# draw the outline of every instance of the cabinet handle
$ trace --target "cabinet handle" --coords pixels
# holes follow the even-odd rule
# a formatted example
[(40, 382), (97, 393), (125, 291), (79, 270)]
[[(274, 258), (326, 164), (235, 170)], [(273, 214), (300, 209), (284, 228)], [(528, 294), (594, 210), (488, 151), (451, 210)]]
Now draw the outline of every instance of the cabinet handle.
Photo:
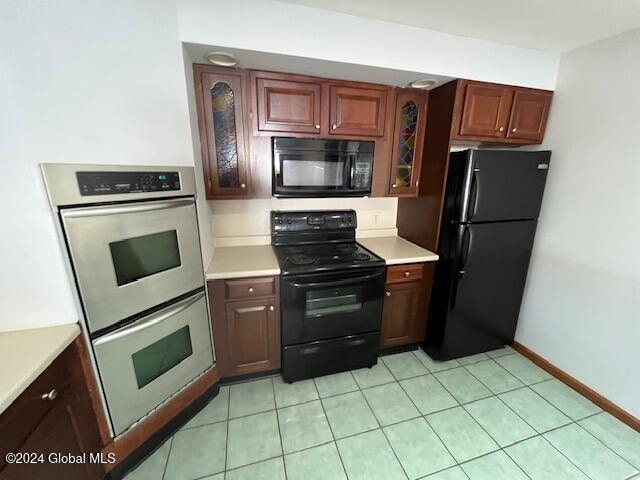
[(513, 133), (517, 132), (518, 129), (517, 128), (513, 128), (512, 131)]
[(320, 129), (320, 124), (316, 124), (315, 127), (316, 129)]
[(242, 189), (245, 189), (246, 188), (246, 184), (242, 183), (241, 186)]
[(391, 296), (391, 292), (387, 291), (385, 291), (385, 295), (388, 297), (389, 297)]
[(248, 289), (249, 293), (253, 293), (254, 292), (254, 288), (253, 287), (249, 287)]
[(405, 278), (409, 278), (411, 274), (409, 271), (406, 271), (404, 272)]
[(334, 130), (337, 128), (337, 124), (333, 124), (332, 126), (332, 130), (333, 128)]
[(501, 132), (505, 131), (504, 130), (504, 127), (499, 127), (498, 131), (499, 130)]
[(270, 305), (269, 308), (270, 311), (274, 311), (274, 306), (272, 305)]
[(393, 183), (395, 184), (392, 184), (393, 189), (394, 188), (397, 188), (397, 184)]
[(43, 400), (47, 400), (51, 401), (56, 399), (58, 395), (58, 393), (56, 389), (54, 388), (49, 392), (41, 395), (41, 397)]

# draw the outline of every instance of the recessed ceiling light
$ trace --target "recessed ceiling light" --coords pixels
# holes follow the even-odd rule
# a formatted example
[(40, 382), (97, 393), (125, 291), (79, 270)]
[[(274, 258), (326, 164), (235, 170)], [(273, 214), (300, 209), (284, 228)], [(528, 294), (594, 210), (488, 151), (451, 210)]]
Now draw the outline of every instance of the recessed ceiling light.
[(422, 89), (429, 88), (436, 84), (436, 80), (425, 78), (427, 79), (418, 79), (413, 81), (408, 85), (413, 88), (418, 88)]
[(236, 66), (238, 62), (236, 58), (233, 54), (226, 52), (219, 51), (215, 51), (207, 54), (206, 59), (211, 63), (215, 65), (227, 67), (231, 67)]

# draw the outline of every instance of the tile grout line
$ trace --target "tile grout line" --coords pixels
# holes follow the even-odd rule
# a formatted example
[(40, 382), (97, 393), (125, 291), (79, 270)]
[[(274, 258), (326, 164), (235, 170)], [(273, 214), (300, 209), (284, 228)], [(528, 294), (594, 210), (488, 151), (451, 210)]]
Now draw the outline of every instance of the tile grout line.
[(161, 479), (162, 480), (164, 479), (169, 461), (174, 439), (174, 433), (168, 441), (170, 442), (169, 449), (169, 451), (166, 458)]
[[(314, 377), (313, 381), (314, 387), (318, 396), (319, 401), (324, 414), (332, 436), (333, 440), (333, 444), (338, 454), (338, 457), (340, 461), (341, 466), (346, 478), (348, 477), (344, 463), (338, 447), (336, 438), (334, 433), (325, 408), (316, 383)], [(349, 370), (349, 374), (357, 387), (357, 383), (353, 377), (353, 376)], [(350, 391), (346, 393), (351, 393)]]
[[(282, 460), (283, 464), (283, 467), (285, 471), (285, 480), (287, 479), (286, 467), (284, 459), (285, 451), (284, 451), (282, 435), (280, 427), (279, 415), (277, 405), (274, 382), (272, 377), (271, 381), (272, 393), (273, 393), (275, 410), (276, 416), (276, 421), (278, 429), (278, 434), (281, 451)], [(277, 456), (273, 458), (278, 458)], [(225, 476), (226, 478), (226, 473)]]
[[(425, 415), (422, 415), (422, 413), (406, 390), (398, 380), (397, 382), (401, 389), (404, 393), (409, 399), (416, 409), (421, 416), (417, 418), (422, 418), (426, 423), (429, 428), (435, 435), (452, 459), (457, 466), (458, 464), (457, 460), (438, 434), (428, 420)], [(449, 468), (453, 468), (453, 465), (446, 468), (439, 471), (443, 471)], [(427, 476), (433, 474), (438, 472), (430, 472)], [(453, 396), (451, 397), (457, 402), (459, 402)], [(424, 367), (429, 371), (428, 367)], [(434, 378), (436, 377), (432, 374), (431, 374)], [(456, 408), (455, 406), (450, 408)], [(437, 379), (435, 380), (439, 383)]]
[(225, 450), (224, 475), (222, 476), (226, 477), (227, 465), (229, 450), (229, 435), (230, 413), (230, 409), (231, 401), (230, 403), (231, 395), (231, 388), (230, 385), (228, 389), (227, 408), (226, 433)]

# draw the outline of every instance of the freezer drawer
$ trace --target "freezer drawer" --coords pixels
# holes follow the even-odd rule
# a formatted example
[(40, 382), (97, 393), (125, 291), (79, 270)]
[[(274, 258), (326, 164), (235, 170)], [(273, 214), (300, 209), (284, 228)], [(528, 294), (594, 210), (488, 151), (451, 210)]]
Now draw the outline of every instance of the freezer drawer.
[(116, 436), (213, 365), (213, 353), (205, 293), (201, 291), (196, 294), (93, 341), (93, 346), (112, 424)]
[(304, 344), (284, 347), (283, 351), (282, 374), (285, 381), (290, 382), (304, 379), (353, 369), (374, 366), (377, 362), (377, 358), (379, 339), (379, 332), (349, 336), (335, 339), (312, 342)]

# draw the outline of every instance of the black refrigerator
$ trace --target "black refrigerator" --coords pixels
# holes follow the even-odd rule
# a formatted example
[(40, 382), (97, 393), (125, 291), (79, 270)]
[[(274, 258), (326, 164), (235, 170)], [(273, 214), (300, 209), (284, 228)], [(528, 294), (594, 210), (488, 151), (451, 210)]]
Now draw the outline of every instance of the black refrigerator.
[(513, 341), (516, 327), (551, 155), (550, 151), (467, 150), (451, 153), (447, 181), (438, 249), (440, 260), (436, 265), (430, 307), (425, 349), (435, 359), (446, 360), (496, 349)]

